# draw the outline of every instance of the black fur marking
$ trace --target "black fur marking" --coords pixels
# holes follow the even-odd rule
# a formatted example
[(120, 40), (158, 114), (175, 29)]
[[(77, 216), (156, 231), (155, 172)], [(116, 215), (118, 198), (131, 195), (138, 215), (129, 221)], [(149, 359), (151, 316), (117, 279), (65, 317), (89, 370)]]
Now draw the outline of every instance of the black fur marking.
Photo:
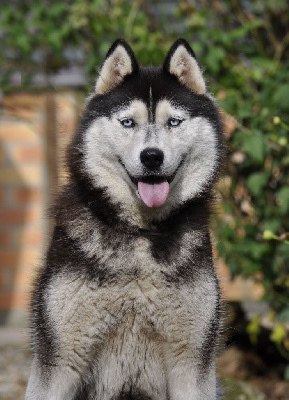
[(153, 223), (153, 229), (149, 232), (144, 232), (151, 241), (152, 245), (152, 254), (158, 262), (167, 263), (171, 263), (177, 254), (178, 254), (183, 243), (183, 234), (190, 232), (190, 233), (197, 232), (205, 233), (208, 231), (209, 223), (209, 206), (207, 200), (201, 199), (203, 200), (196, 200), (185, 203), (181, 208), (171, 213), (171, 215), (164, 221)]
[(49, 322), (46, 309), (46, 302), (45, 304), (47, 286), (48, 286), (54, 274), (54, 271), (48, 268), (44, 268), (40, 273), (35, 282), (34, 290), (31, 305), (32, 322), (31, 327), (33, 340), (32, 347), (34, 352), (37, 353), (40, 363), (44, 366), (53, 363), (55, 358), (56, 353), (55, 338), (52, 327)]
[(71, 400), (86, 400), (90, 399), (91, 390), (89, 386), (90, 385), (83, 385), (79, 390), (75, 397)]
[(177, 254), (173, 263), (172, 262), (170, 270), (165, 270), (163, 273), (167, 282), (174, 284), (184, 285), (185, 284), (193, 284), (198, 281), (198, 278), (200, 271), (205, 272), (212, 273), (213, 269), (213, 263), (210, 257), (211, 253), (210, 243), (204, 240), (201, 246), (195, 246), (187, 250), (187, 258), (183, 261), (180, 254), (178, 259)]
[(203, 341), (201, 349), (199, 350), (200, 368), (204, 376), (207, 374), (208, 369), (215, 357), (215, 353), (217, 342), (219, 332), (221, 312), (220, 299), (219, 288), (216, 280), (216, 292), (218, 296), (217, 301), (216, 308), (213, 316), (209, 322), (206, 329), (205, 338)]
[(138, 228), (130, 224), (126, 221), (120, 218), (119, 213), (121, 206), (117, 207), (116, 205), (112, 204), (104, 189), (100, 188), (92, 188), (90, 180), (84, 181), (81, 180), (77, 183), (72, 183), (67, 185), (57, 199), (52, 214), (60, 225), (64, 227), (68, 225), (79, 216), (83, 216), (83, 219), (87, 221), (86, 224), (93, 231), (96, 226), (100, 233), (102, 243), (104, 248), (111, 248), (115, 251), (121, 247), (124, 250), (131, 246), (131, 242), (138, 232)]
[(153, 400), (152, 398), (148, 396), (141, 393), (121, 393), (117, 399), (118, 400)]
[[(69, 273), (73, 272), (77, 276), (86, 277), (88, 281), (96, 280), (99, 286), (111, 284), (115, 283), (118, 280), (116, 274), (110, 271), (97, 257), (88, 258), (87, 254), (80, 249), (80, 245), (77, 240), (70, 238), (65, 231), (63, 227), (59, 226), (56, 226), (50, 251), (48, 252), (47, 263), (47, 269), (55, 269), (54, 276), (58, 273), (62, 273), (65, 271)], [(118, 243), (114, 245), (118, 248)]]

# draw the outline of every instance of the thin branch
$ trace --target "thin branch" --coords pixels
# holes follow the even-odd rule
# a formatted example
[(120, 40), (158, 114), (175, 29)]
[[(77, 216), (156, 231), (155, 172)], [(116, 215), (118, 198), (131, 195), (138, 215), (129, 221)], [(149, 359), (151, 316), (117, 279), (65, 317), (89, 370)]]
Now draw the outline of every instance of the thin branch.
[(273, 149), (279, 152), (282, 151), (282, 147), (268, 140), (265, 140), (265, 144), (266, 144)]

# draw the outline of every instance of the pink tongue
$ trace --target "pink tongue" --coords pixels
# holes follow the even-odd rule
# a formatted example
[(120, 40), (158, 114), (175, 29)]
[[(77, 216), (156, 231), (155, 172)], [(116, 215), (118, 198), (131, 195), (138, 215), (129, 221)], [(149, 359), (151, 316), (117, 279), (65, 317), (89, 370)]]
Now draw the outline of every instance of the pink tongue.
[(144, 203), (149, 207), (154, 207), (161, 206), (166, 201), (169, 191), (169, 185), (167, 181), (166, 181), (159, 183), (151, 184), (138, 181), (138, 191)]

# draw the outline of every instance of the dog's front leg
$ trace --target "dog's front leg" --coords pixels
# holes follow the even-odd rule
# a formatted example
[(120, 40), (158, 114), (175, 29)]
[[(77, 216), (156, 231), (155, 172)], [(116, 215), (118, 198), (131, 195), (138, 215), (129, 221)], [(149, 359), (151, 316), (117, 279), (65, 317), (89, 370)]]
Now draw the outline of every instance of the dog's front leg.
[(215, 370), (215, 366), (213, 365), (208, 368), (205, 373), (197, 363), (186, 360), (187, 361), (180, 361), (169, 371), (169, 398), (172, 400), (217, 400), (217, 388)]
[(32, 363), (31, 371), (25, 397), (25, 400), (72, 400), (74, 397), (80, 384), (80, 374), (68, 364), (56, 365), (43, 365), (35, 356)]
[(122, 297), (116, 298), (108, 291), (99, 289), (96, 283), (67, 274), (53, 278), (53, 283), (48, 286), (46, 290), (41, 292), (35, 297), (33, 319), (33, 336), (34, 358), (26, 394), (26, 400), (72, 400), (83, 382), (88, 381), (88, 375), (91, 364), (96, 361), (99, 347), (116, 327), (122, 315)]

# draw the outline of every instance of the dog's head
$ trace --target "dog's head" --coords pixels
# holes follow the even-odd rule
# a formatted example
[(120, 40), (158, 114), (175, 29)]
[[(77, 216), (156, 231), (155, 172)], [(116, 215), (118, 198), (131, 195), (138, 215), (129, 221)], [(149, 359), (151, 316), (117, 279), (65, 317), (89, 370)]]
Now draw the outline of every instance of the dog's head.
[(71, 148), (70, 164), (73, 175), (77, 176), (91, 188), (102, 191), (102, 199), (119, 208), (118, 213), (137, 224), (146, 219), (162, 219), (175, 209), (182, 206), (188, 201), (209, 193), (217, 177), (221, 159), (221, 125), (218, 111), (211, 96), (208, 94), (205, 82), (193, 51), (185, 40), (179, 39), (170, 49), (162, 67), (139, 67), (131, 48), (122, 40), (117, 40), (110, 49), (103, 63), (93, 92), (87, 100), (79, 132)]

